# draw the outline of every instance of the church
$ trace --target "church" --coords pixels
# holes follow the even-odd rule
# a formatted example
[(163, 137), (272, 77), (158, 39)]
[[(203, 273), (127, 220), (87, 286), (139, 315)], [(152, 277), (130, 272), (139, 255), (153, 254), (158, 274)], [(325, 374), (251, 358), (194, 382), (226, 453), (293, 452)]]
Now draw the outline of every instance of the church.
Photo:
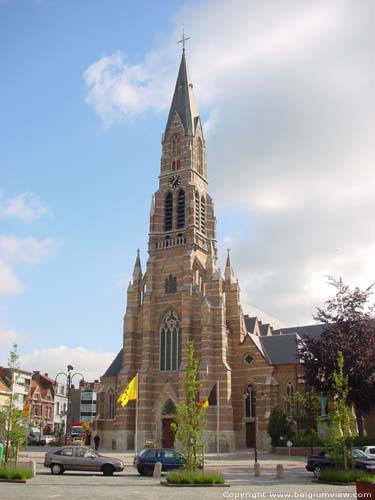
[[(229, 251), (223, 275), (217, 264), (216, 220), (213, 201), (209, 193), (205, 138), (183, 49), (177, 80), (163, 136), (158, 190), (154, 194), (150, 214), (147, 263), (142, 266), (138, 250), (132, 278), (127, 291), (127, 304), (124, 319), (122, 348), (101, 379), (95, 431), (100, 435), (102, 447), (123, 450), (141, 449), (148, 440), (159, 446), (170, 447), (174, 446), (174, 434), (170, 426), (175, 416), (175, 403), (183, 399), (183, 387), (190, 341), (194, 342), (195, 356), (199, 363), (200, 399), (205, 399), (215, 391), (215, 400), (207, 409), (206, 451), (227, 452), (243, 448), (268, 448), (270, 444), (267, 427), (272, 405), (279, 404), (288, 410), (288, 401), (295, 391), (304, 389), (303, 369), (297, 355), (298, 347), (297, 340), (307, 334), (320, 334), (320, 325), (277, 330), (254, 315), (246, 315), (241, 306), (239, 281), (235, 278)], [(137, 421), (135, 400), (123, 407), (117, 403), (118, 396), (137, 373), (138, 380)]]

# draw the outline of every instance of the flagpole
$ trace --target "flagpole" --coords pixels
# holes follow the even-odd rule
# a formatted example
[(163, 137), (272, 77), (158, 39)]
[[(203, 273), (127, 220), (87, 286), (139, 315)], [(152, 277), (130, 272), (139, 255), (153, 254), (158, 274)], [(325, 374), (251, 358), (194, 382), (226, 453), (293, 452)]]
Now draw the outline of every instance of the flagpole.
[(139, 395), (138, 384), (139, 380), (138, 373), (137, 371), (136, 378), (136, 383), (137, 387), (136, 392), (136, 406), (135, 425), (135, 454), (137, 453), (138, 437), (138, 405)]
[(217, 408), (216, 406), (217, 413), (216, 417), (217, 417), (216, 427), (217, 437), (217, 454), (221, 453), (220, 452), (220, 443), (219, 438), (220, 420), (219, 412), (220, 400), (220, 395), (219, 378), (217, 381)]

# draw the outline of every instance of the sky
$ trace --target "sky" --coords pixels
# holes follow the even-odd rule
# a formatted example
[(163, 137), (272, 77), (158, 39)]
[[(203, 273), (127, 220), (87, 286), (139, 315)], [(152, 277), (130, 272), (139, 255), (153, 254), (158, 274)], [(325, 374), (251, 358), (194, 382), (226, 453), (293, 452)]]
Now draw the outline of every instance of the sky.
[(206, 138), (209, 191), (214, 200), (218, 229), (219, 265), (224, 268), (227, 249), (231, 249), (233, 272), (239, 280), (244, 312), (261, 311), (288, 326), (313, 323), (313, 314), (335, 291), (327, 285), (327, 276), (341, 277), (351, 286), (367, 287), (375, 281), (375, 69), (373, 52), (375, 45), (375, 3), (371, 0), (210, 0), (192, 1), (168, 0), (142, 1), (118, 0), (0, 0), (0, 114), (0, 364), (6, 364), (12, 342), (17, 342), (21, 368), (57, 374), (71, 364), (90, 381), (101, 376), (121, 347), (127, 285), (131, 277), (138, 247), (145, 268), (151, 195), (158, 189), (161, 143), (180, 61), (182, 26), (190, 40), (186, 42), (186, 55)]

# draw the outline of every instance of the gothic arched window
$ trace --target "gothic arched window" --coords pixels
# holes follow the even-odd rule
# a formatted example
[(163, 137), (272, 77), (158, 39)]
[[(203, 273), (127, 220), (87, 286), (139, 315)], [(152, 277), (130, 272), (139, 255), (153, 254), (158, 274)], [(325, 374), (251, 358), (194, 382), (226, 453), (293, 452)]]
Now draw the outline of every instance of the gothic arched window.
[(183, 190), (180, 190), (178, 194), (177, 205), (177, 229), (182, 229), (185, 225), (185, 194)]
[(204, 235), (206, 231), (206, 202), (204, 197), (202, 195), (201, 199), (200, 216), (200, 230)]
[(172, 137), (171, 144), (171, 168), (172, 170), (176, 170), (180, 169), (181, 164), (180, 161), (180, 138), (178, 134), (176, 134)]
[(168, 192), (165, 198), (165, 209), (164, 230), (167, 231), (171, 231), (172, 229), (173, 217), (173, 196), (171, 192)]
[(290, 416), (292, 416), (294, 412), (294, 388), (293, 384), (289, 381), (287, 384), (286, 388), (287, 398), (287, 414)]
[(177, 280), (175, 276), (173, 276), (170, 274), (168, 278), (165, 279), (165, 294), (174, 293), (177, 291)]
[(175, 311), (171, 310), (166, 315), (162, 321), (160, 329), (160, 371), (170, 371), (177, 370), (180, 364), (181, 356), (181, 339), (180, 322)]
[(114, 419), (115, 415), (115, 399), (114, 392), (111, 390), (108, 395), (108, 419)]
[(197, 169), (199, 174), (203, 175), (203, 148), (202, 141), (199, 137), (198, 139), (197, 150)]
[(255, 391), (252, 385), (248, 385), (246, 391), (245, 396), (245, 416), (246, 418), (250, 418), (255, 417)]

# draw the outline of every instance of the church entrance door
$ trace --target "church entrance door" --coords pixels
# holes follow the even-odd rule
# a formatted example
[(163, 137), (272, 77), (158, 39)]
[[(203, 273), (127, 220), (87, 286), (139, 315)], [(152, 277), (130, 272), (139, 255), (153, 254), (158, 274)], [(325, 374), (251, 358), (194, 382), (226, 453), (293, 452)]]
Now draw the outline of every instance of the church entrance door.
[(172, 428), (171, 429), (171, 425), (174, 421), (174, 418), (163, 418), (162, 421), (162, 447), (165, 448), (174, 448), (175, 434)]
[(255, 441), (256, 437), (255, 426), (255, 422), (246, 422), (246, 447), (249, 448), (255, 448)]

